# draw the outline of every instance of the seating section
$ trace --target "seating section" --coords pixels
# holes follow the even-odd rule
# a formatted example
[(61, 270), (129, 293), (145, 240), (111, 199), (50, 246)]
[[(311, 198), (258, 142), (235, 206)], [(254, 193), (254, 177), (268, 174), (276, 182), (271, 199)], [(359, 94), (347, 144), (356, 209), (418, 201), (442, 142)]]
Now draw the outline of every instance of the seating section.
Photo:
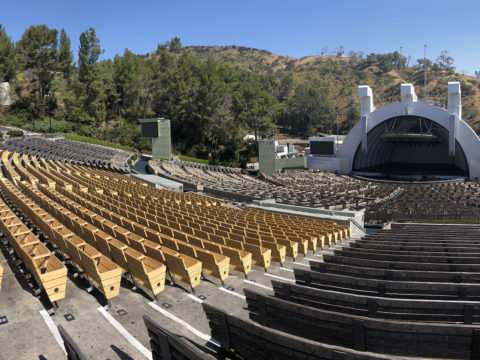
[(382, 230), (354, 242), (329, 256), (324, 255), (324, 262), (310, 261), (310, 270), (294, 268), (296, 284), (271, 280), (275, 295), (267, 295), (257, 290), (244, 289), (249, 316), (253, 323), (243, 320), (206, 303), (203, 304), (214, 338), (220, 342), (223, 350), (247, 358), (280, 358), (286, 354), (293, 359), (319, 358), (326, 359), (352, 359), (362, 356), (369, 359), (378, 356), (397, 359), (418, 358), (478, 359), (480, 355), (480, 300), (479, 296), (480, 226), (430, 225), (394, 225), (392, 230)]
[(211, 276), (223, 283), (232, 269), (248, 276), (255, 266), (267, 271), (272, 261), (282, 264), (288, 257), (295, 259), (299, 252), (303, 254), (334, 243), (350, 236), (349, 227), (337, 225), (332, 221), (313, 220), (249, 209), (240, 210), (224, 206), (222, 201), (197, 194), (155, 189), (138, 180), (115, 173), (25, 154), (2, 151), (1, 158), (5, 177), (1, 182), (2, 189), (15, 205), (47, 239), (51, 247), (73, 270), (75, 275), (86, 279), (90, 285), (88, 289), (96, 288), (109, 300), (119, 295), (120, 281), (123, 276), (135, 288), (139, 287), (156, 298), (164, 289), (166, 275), (174, 282), (182, 281), (194, 291), (203, 276)]
[(199, 350), (194, 345), (184, 338), (177, 335), (168, 330), (157, 323), (148, 316), (144, 314), (143, 319), (148, 332), (153, 360), (214, 360), (214, 357)]
[(242, 174), (239, 170), (204, 164), (178, 161), (149, 161), (150, 170), (156, 174), (183, 183), (186, 188), (197, 190), (240, 202), (249, 202), (255, 199), (274, 199), (278, 203), (336, 210), (366, 208), (365, 219), (367, 223), (384, 222), (392, 220), (429, 220), (480, 221), (480, 203), (479, 199), (480, 185), (476, 182), (465, 182), (461, 181), (429, 184), (400, 184), (376, 182), (328, 173), (315, 173), (310, 171), (296, 170), (287, 171), (266, 176), (267, 183)]
[(268, 182), (257, 180), (247, 175), (242, 174), (239, 170), (217, 166), (179, 161), (149, 161), (151, 172), (183, 183), (185, 188), (200, 189), (208, 193), (239, 201), (250, 201), (254, 199), (274, 199), (279, 203), (330, 209), (361, 208), (380, 201), (386, 200), (396, 192), (397, 185), (377, 183), (359, 180), (344, 176), (338, 176), (328, 173), (317, 173), (301, 171), (289, 171), (284, 173), (267, 176)]
[[(281, 280), (286, 273), (295, 278), (290, 282), (271, 280), (273, 295), (264, 284), (246, 281), (256, 289), (244, 288), (246, 306), (235, 316), (200, 299), (211, 330), (211, 343), (219, 345), (220, 349), (199, 346), (161, 326), (145, 315), (153, 359), (273, 358), (312, 359), (416, 359), (421, 358), (480, 359), (480, 225), (447, 225), (391, 224), (390, 228), (356, 239), (351, 239), (350, 228), (331, 221), (300, 217), (249, 208), (241, 209), (226, 204), (220, 200), (198, 194), (155, 189), (138, 180), (119, 173), (50, 158), (5, 150), (0, 152), (0, 230), (24, 266), (53, 303), (65, 297), (68, 270), (89, 293), (95, 287), (108, 301), (120, 295), (121, 280), (133, 290), (141, 289), (144, 296), (156, 298), (164, 291), (167, 275), (172, 282), (194, 291), (202, 279), (222, 283), (233, 273), (248, 277), (254, 271), (269, 272), (273, 262), (281, 266), (288, 261), (300, 265), (295, 261), (299, 254), (311, 254), (326, 246), (332, 247), (322, 253), (323, 261), (310, 260), (308, 265), (265, 276)], [(343, 199), (334, 206), (376, 206), (409, 195), (407, 190), (328, 175), (302, 172), (295, 175), (296, 183), (282, 174), (273, 176), (265, 186), (293, 190), (322, 192), (335, 199), (343, 191)], [(230, 169), (189, 165), (185, 172), (194, 178), (206, 173), (212, 182), (243, 179), (244, 175)], [(61, 326), (59, 331), (70, 359), (84, 359), (84, 355)], [(165, 168), (172, 170), (178, 163), (164, 162)], [(317, 176), (321, 179), (317, 187), (308, 188)], [(245, 177), (245, 184), (256, 180)], [(0, 265), (0, 289), (3, 270)]]
[(284, 332), (246, 320), (241, 319), (207, 303), (202, 304), (210, 325), (212, 337), (220, 341), (222, 352), (248, 360), (261, 359), (277, 359), (310, 360), (318, 359), (325, 360), (333, 360), (342, 359), (361, 360), (414, 359), (406, 356), (398, 357), (386, 356), (369, 352), (367, 353), (350, 349), (344, 347), (318, 342), (292, 334), (288, 332)]
[[(45, 246), (15, 214), (7, 205), (3, 200), (0, 200), (0, 228), (8, 241), (29, 272), (34, 278), (39, 287), (44, 290), (51, 304), (65, 297), (66, 285), (67, 269), (51, 251)], [(2, 184), (7, 180), (4, 178), (0, 178)], [(34, 203), (28, 205), (34, 207)], [(3, 273), (3, 268), (0, 272)]]
[(391, 219), (406, 220), (416, 220), (467, 221), (480, 222), (480, 202), (479, 198), (480, 186), (479, 182), (448, 182), (450, 183), (426, 184), (401, 184), (402, 191), (391, 201), (384, 202), (375, 204), (366, 210), (366, 218), (372, 221), (380, 222)]
[(132, 152), (91, 144), (66, 139), (60, 136), (46, 138), (41, 136), (24, 136), (22, 137), (16, 137), (8, 138), (0, 144), (0, 148), (14, 152), (32, 155), (54, 160), (88, 166), (115, 171), (122, 173), (130, 172), (127, 162), (128, 158), (134, 154)]

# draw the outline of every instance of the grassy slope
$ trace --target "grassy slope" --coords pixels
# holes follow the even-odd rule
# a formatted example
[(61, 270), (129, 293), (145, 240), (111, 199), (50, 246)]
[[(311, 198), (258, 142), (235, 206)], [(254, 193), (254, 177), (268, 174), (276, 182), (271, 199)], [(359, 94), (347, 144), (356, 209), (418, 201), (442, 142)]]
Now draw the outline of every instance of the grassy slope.
[(86, 143), (100, 145), (108, 147), (114, 148), (131, 152), (133, 151), (132, 147), (127, 146), (119, 144), (108, 142), (92, 138), (78, 135), (63, 133), (61, 133), (66, 139), (73, 140)]

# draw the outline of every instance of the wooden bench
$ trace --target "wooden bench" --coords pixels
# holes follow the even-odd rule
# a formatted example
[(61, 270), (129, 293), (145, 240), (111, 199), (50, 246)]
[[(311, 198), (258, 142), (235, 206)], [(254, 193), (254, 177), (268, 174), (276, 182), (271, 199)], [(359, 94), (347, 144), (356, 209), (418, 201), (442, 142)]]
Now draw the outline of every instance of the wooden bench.
[(385, 360), (389, 359), (402, 360), (412, 359), (404, 356), (400, 357), (394, 357), (361, 352), (346, 348), (313, 341), (263, 326), (248, 320), (241, 319), (203, 301), (202, 306), (209, 322), (212, 337), (220, 342), (222, 350), (234, 358), (239, 356), (244, 359), (285, 359), (286, 353), (291, 360), (312, 360), (316, 359), (329, 360)]
[(387, 244), (381, 241), (365, 241), (357, 240), (351, 243), (349, 247), (358, 248), (373, 249), (384, 250), (397, 251), (401, 252), (406, 251), (420, 251), (443, 252), (447, 251), (458, 252), (480, 252), (480, 244), (474, 244), (468, 243), (459, 245), (453, 244), (447, 247), (444, 245), (440, 246), (436, 245), (417, 243), (419, 244), (403, 244), (397, 243), (391, 244)]
[(87, 358), (80, 349), (70, 336), (62, 326), (63, 325), (58, 325), (58, 330), (64, 345), (68, 360), (87, 360)]
[(143, 319), (147, 329), (150, 341), (150, 346), (152, 350), (152, 356), (153, 360), (214, 360), (214, 357), (198, 349), (189, 341), (182, 337), (171, 332), (167, 329), (161, 326), (148, 316), (144, 314)]
[(456, 250), (456, 248), (452, 246), (443, 246), (443, 250), (439, 250), (439, 249), (432, 251), (428, 249), (403, 250), (393, 249), (395, 250), (387, 249), (377, 249), (351, 246), (342, 250), (349, 251), (357, 253), (372, 253), (384, 255), (412, 256), (421, 255), (427, 257), (431, 256), (446, 257), (480, 257), (480, 249), (468, 248), (468, 250), (460, 251)]
[(466, 283), (480, 283), (480, 272), (453, 272), (411, 271), (401, 270), (379, 269), (361, 267), (334, 263), (311, 261), (310, 266), (311, 270), (324, 273), (329, 273), (349, 276), (353, 276), (359, 278), (399, 281), (430, 282)]
[(324, 262), (343, 264), (362, 267), (378, 268), (396, 270), (407, 270), (430, 271), (455, 272), (480, 272), (480, 264), (459, 264), (443, 263), (409, 262), (391, 261), (373, 260), (366, 258), (358, 258), (346, 256), (342, 256), (342, 254), (333, 255), (327, 254), (323, 254), (323, 258)]
[(400, 356), (413, 356), (434, 358), (475, 359), (480, 355), (479, 347), (477, 343), (480, 339), (480, 328), (470, 325), (438, 324), (433, 323), (405, 322), (391, 320), (375, 319), (323, 310), (287, 301), (244, 288), (245, 294), (251, 319), (263, 325), (301, 337), (361, 351)]
[(347, 293), (304, 286), (272, 280), (272, 285), (275, 297), (289, 301), (325, 310), (373, 318), (379, 318), (403, 321), (414, 321), (431, 322), (476, 324), (480, 323), (480, 302), (467, 302), (439, 300), (405, 299), (386, 298)]
[(378, 260), (398, 262), (438, 263), (459, 264), (480, 264), (480, 256), (470, 256), (466, 255), (462, 256), (451, 256), (450, 254), (442, 256), (440, 255), (424, 255), (420, 254), (414, 255), (397, 255), (396, 253), (388, 254), (372, 251), (373, 252), (360, 251), (356, 251), (356, 249), (350, 248), (351, 249), (345, 248), (341, 250), (334, 250), (335, 255), (341, 254), (342, 256), (360, 258), (364, 258), (374, 260)]
[(345, 292), (353, 294), (370, 295), (392, 298), (414, 299), (453, 300), (480, 301), (480, 284), (431, 283), (425, 282), (395, 281), (368, 279), (361, 279), (350, 276), (331, 274), (325, 274), (317, 272), (304, 270), (295, 268), (294, 273), (297, 284), (307, 286), (329, 290)]

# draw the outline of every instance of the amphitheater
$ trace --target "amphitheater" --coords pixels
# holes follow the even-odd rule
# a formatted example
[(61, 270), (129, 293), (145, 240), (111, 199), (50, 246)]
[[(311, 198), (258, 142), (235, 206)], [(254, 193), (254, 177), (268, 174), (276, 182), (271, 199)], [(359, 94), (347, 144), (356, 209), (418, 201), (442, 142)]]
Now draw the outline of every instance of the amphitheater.
[[(131, 174), (126, 161), (132, 154), (61, 139), (27, 136), (0, 142), (0, 359), (356, 359), (480, 359), (480, 226), (472, 224), (420, 224), (406, 221), (480, 222), (479, 183), (463, 177), (443, 181), (395, 182), (334, 174), (330, 172), (292, 171), (270, 174), (258, 180), (233, 168), (179, 161), (149, 160), (148, 169), (152, 173), (183, 184), (185, 192), (155, 188)], [(377, 232), (365, 233), (364, 222), (377, 223)]]

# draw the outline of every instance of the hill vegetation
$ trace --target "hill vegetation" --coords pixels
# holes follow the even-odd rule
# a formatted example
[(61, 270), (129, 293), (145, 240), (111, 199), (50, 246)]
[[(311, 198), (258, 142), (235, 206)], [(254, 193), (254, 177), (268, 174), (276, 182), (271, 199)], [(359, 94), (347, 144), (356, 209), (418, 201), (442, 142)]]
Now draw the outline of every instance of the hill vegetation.
[[(420, 100), (423, 96), (423, 59), (411, 64), (412, 60), (397, 53), (365, 55), (361, 52), (351, 52), (345, 57), (341, 47), (332, 55), (310, 56), (298, 59), (273, 54), (267, 51), (236, 46), (218, 47), (197, 46), (183, 47), (178, 37), (159, 45), (156, 51), (143, 55), (137, 55), (128, 50), (112, 59), (99, 60), (102, 50), (94, 29), (90, 28), (81, 34), (78, 63), (74, 63), (69, 37), (64, 30), (50, 29), (44, 25), (29, 27), (17, 43), (13, 43), (5, 30), (0, 25), (0, 81), (9, 81), (13, 90), (14, 104), (0, 114), (2, 122), (37, 131), (58, 131), (91, 137), (141, 149), (149, 148), (148, 142), (140, 137), (138, 119), (150, 117), (165, 117), (171, 119), (174, 151), (183, 155), (206, 159), (212, 162), (246, 162), (257, 153), (255, 143), (242, 141), (242, 137), (248, 133), (260, 134), (272, 130), (291, 136), (305, 137), (319, 133), (346, 133), (359, 119), (359, 107), (356, 89), (360, 83), (373, 87), (375, 106), (398, 100), (400, 81), (414, 83)], [(478, 132), (480, 128), (480, 80), (454, 71), (453, 60), (445, 51), (435, 61), (427, 60), (427, 99), (447, 103), (447, 81), (457, 80), (462, 83), (463, 118)]]

